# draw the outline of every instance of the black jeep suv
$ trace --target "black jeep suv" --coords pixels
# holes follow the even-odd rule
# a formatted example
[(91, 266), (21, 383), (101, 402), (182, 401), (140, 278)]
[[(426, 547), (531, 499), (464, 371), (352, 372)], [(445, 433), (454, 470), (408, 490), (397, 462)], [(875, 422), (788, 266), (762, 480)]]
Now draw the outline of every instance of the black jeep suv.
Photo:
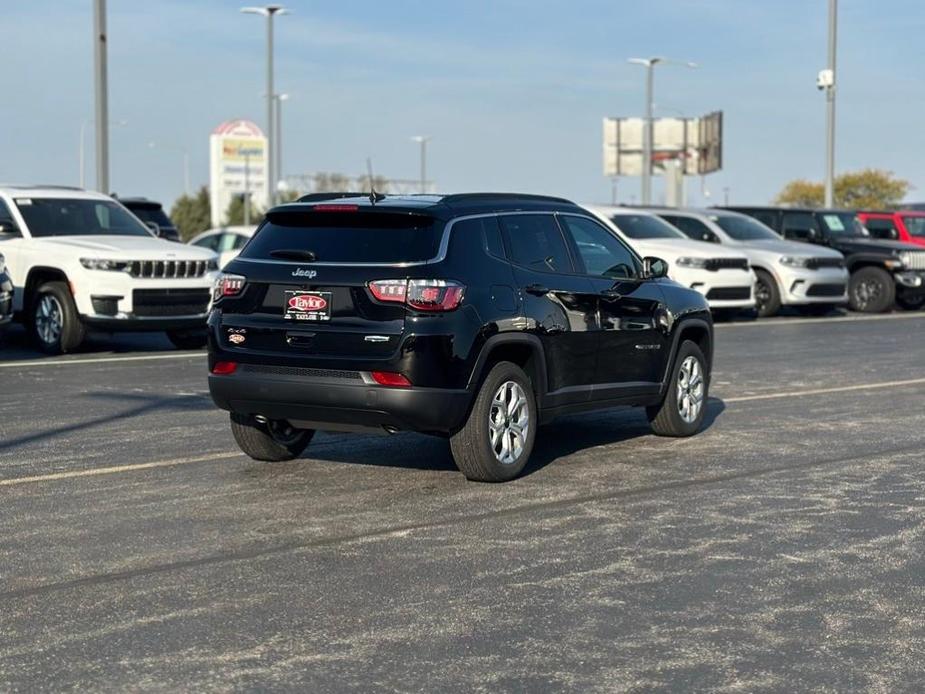
[(873, 238), (858, 220), (854, 211), (827, 209), (733, 206), (724, 208), (752, 216), (788, 239), (826, 245), (843, 253), (850, 274), (849, 285), (849, 306), (855, 311), (878, 313), (893, 309), (894, 302), (907, 309), (918, 309), (925, 303), (925, 251), (920, 246), (896, 241)]
[(346, 195), (323, 201), (317, 195), (271, 209), (254, 236), (217, 282), (210, 320), (209, 387), (216, 405), (231, 412), (231, 431), (244, 452), (258, 460), (288, 460), (302, 453), (316, 430), (415, 431), (449, 437), (452, 453), (460, 470), (471, 480), (502, 481), (515, 477), (528, 462), (538, 425), (562, 413), (625, 405), (645, 407), (656, 434), (688, 437), (700, 429), (709, 387), (713, 339), (710, 312), (704, 297), (667, 279), (665, 261), (639, 257), (585, 210), (566, 200), (539, 196), (484, 194), (358, 197)]

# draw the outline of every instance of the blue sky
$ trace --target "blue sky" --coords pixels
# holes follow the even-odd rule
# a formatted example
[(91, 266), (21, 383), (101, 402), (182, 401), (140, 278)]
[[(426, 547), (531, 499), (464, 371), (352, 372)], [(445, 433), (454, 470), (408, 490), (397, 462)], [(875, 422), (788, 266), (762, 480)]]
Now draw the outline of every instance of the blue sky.
[[(626, 63), (628, 57), (659, 55), (700, 63), (698, 71), (666, 66), (657, 70), (656, 113), (697, 115), (716, 109), (725, 110), (725, 170), (706, 179), (712, 198), (701, 198), (699, 178), (688, 183), (692, 202), (717, 202), (726, 186), (733, 202), (766, 202), (792, 177), (823, 177), (824, 98), (815, 88), (815, 75), (825, 64), (827, 0), (588, 0), (532, 2), (517, 0), (334, 2), (288, 0), (293, 13), (277, 21), (277, 86), (292, 95), (284, 110), (284, 173), (335, 171), (362, 174), (369, 155), (378, 174), (394, 178), (416, 178), (419, 152), (410, 135), (431, 134), (429, 173), (442, 191), (511, 190), (560, 194), (581, 201), (609, 201), (612, 185), (601, 173), (601, 118), (606, 115), (641, 115), (643, 70)], [(264, 125), (264, 24), (262, 18), (238, 13), (241, 3), (222, 0), (109, 0), (110, 118), (128, 123), (111, 131), (111, 187), (122, 195), (147, 195), (169, 203), (183, 191), (181, 154), (147, 147), (150, 140), (190, 150), (194, 186), (208, 181), (208, 133), (223, 120), (244, 116)], [(0, 34), (5, 56), (0, 74), (0, 181), (77, 183), (78, 141), (81, 122), (92, 116), (92, 0), (32, 0), (4, 6)], [(837, 170), (870, 166), (887, 169), (913, 182), (912, 198), (925, 198), (925, 147), (923, 75), (925, 71), (925, 7), (913, 1), (841, 0), (840, 6)], [(627, 178), (618, 183), (622, 201), (638, 196), (639, 180)], [(93, 183), (92, 141), (88, 141), (88, 176)]]

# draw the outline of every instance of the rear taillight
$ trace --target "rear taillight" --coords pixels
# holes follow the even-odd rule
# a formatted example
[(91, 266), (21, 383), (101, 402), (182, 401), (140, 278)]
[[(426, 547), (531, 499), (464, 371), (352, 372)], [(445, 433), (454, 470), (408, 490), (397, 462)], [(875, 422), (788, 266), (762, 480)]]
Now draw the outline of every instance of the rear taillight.
[(246, 282), (246, 278), (242, 276), (222, 273), (216, 280), (213, 289), (213, 301), (217, 301), (225, 297), (233, 297), (239, 295), (244, 289)]
[(368, 286), (375, 299), (385, 302), (403, 303), (410, 307), (420, 311), (442, 312), (455, 310), (461, 303), (464, 296), (465, 286), (452, 280), (426, 279), (414, 279), (410, 280), (378, 280), (370, 282)]
[(409, 388), (412, 384), (405, 376), (399, 373), (374, 371), (370, 374), (376, 383), (383, 386)]
[(235, 372), (238, 366), (237, 362), (225, 361), (218, 361), (213, 366), (211, 370), (212, 374), (217, 375), (229, 375)]

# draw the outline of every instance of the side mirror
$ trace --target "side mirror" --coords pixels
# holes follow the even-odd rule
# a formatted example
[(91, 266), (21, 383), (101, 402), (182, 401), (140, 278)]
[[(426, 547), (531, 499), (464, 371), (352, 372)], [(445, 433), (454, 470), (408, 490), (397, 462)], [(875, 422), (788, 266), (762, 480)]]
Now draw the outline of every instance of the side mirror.
[(4, 236), (9, 237), (18, 237), (22, 235), (15, 223), (10, 219), (0, 219), (0, 237)]
[(643, 274), (646, 279), (654, 279), (666, 277), (668, 273), (669, 265), (665, 260), (655, 257), (648, 256), (643, 259)]
[(160, 227), (157, 223), (153, 222), (144, 222), (145, 226), (147, 226), (156, 236), (160, 237)]

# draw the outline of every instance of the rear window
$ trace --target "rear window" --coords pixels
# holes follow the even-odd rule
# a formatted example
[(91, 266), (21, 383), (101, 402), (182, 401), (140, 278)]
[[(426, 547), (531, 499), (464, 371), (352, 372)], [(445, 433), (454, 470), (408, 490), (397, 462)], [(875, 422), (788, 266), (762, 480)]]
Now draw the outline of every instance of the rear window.
[(304, 251), (314, 254), (314, 263), (361, 263), (390, 264), (428, 261), (436, 257), (439, 249), (444, 223), (427, 216), (396, 213), (347, 212), (300, 212), (276, 213), (259, 229), (240, 254), (241, 258), (272, 259), (275, 251)]

